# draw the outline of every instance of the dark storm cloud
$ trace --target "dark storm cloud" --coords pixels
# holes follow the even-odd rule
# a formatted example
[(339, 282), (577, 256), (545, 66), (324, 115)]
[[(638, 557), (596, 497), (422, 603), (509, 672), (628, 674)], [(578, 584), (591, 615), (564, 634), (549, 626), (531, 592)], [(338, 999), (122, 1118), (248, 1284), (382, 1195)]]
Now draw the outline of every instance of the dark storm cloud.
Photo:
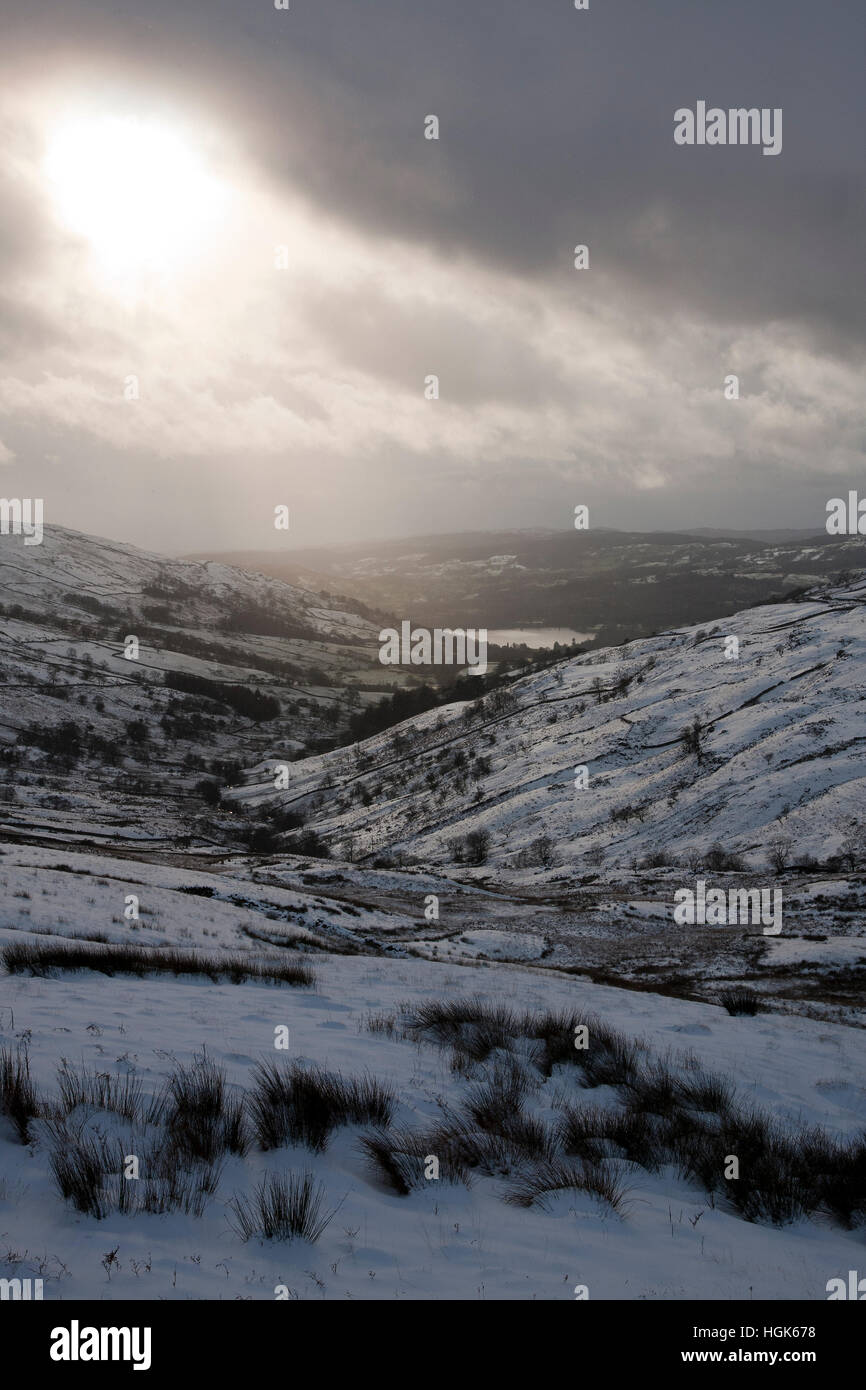
[[(860, 361), (864, 332), (863, 54), (866, 20), (860, 2), (792, 0), (592, 0), (584, 13), (567, 0), (297, 0), (284, 12), (266, 0), (82, 0), (30, 6), (1, 0), (0, 114), (0, 452), (5, 488), (51, 497), (53, 519), (162, 548), (269, 543), (273, 503), (287, 500), (304, 541), (506, 525), (568, 525), (576, 501), (591, 503), (595, 525), (812, 525), (833, 478), (856, 480), (862, 467), (863, 412)], [(109, 273), (123, 237), (99, 244), (62, 211), (43, 164), (43, 146), (80, 104), (185, 131), (227, 198), (229, 214), (204, 223), (193, 254), (163, 281)], [(755, 148), (676, 147), (674, 110), (696, 104), (783, 108), (783, 150), (774, 158)], [(591, 273), (573, 270), (574, 244), (590, 245)], [(141, 378), (141, 399), (130, 407), (123, 393), (127, 372)], [(722, 396), (727, 373), (741, 374), (742, 400)], [(104, 179), (96, 200), (100, 226), (112, 222)], [(439, 142), (422, 138), (428, 112), (442, 122)], [(424, 400), (427, 373), (440, 376), (441, 400)], [(273, 265), (276, 242), (291, 252), (283, 272)], [(179, 499), (168, 521), (161, 498)]]
[[(807, 328), (822, 351), (844, 351), (864, 335), (863, 58), (866, 10), (848, 0), (730, 0), (720, 3), (591, 0), (591, 10), (577, 13), (566, 0), (368, 0), (295, 0), (285, 13), (262, 0), (128, 3), (77, 0), (13, 12), (5, 28), (7, 70), (76, 59), (110, 85), (120, 71), (239, 124), (248, 154), (274, 181), (290, 183), (318, 205), (372, 234), (410, 238), (453, 257), (465, 256), (525, 276), (563, 277), (563, 294), (571, 294), (571, 247), (586, 241), (609, 295), (660, 312), (684, 308), (723, 324), (789, 319)], [(673, 142), (673, 112), (700, 99), (721, 106), (782, 107), (784, 147), (780, 157), (764, 158), (759, 148), (677, 148)], [(440, 142), (422, 140), (423, 117), (432, 112), (442, 120)]]

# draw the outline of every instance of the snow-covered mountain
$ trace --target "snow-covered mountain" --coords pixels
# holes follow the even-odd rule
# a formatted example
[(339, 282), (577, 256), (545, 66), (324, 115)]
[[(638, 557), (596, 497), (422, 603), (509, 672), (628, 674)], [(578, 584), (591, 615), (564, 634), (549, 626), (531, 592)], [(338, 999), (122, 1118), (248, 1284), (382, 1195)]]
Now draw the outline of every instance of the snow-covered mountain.
[[(851, 818), (866, 812), (866, 578), (812, 592), (797, 602), (751, 608), (714, 625), (673, 629), (657, 636), (567, 660), (476, 701), (430, 711), (360, 745), (350, 756), (342, 749), (291, 766), (288, 788), (274, 792), (271, 760), (247, 770), (246, 785), (229, 794), (239, 803), (298, 807), (343, 857), (368, 860), (378, 852), (405, 856), (442, 867), (460, 862), (466, 837), (481, 832), (490, 837), (483, 861), (499, 882), (513, 874), (549, 880), (555, 864), (572, 879), (585, 877), (600, 858), (620, 868), (659, 852), (698, 863), (714, 843), (760, 861), (774, 841), (785, 841), (790, 860), (838, 856)], [(535, 865), (527, 864), (526, 847), (541, 836), (551, 843)], [(682, 735), (698, 719), (697, 737)]]
[[(334, 687), (308, 687), (316, 702), (339, 696), (342, 661), (360, 663), (370, 630), (363, 615), (258, 577), (168, 561), (72, 535), (48, 535), (44, 555), (3, 550), (0, 906), (0, 1279), (42, 1278), (45, 1299), (820, 1299), (860, 1261), (866, 1206), (864, 763), (864, 581), (574, 659), (495, 686), (483, 698), (437, 708), (357, 745), (294, 761), (298, 732), (316, 719), (283, 666), (328, 660)], [(677, 925), (673, 898), (695, 881), (782, 893), (782, 931), (767, 937), (760, 923)], [(232, 823), (271, 829), (265, 845), (231, 833)], [(139, 635), (139, 667), (122, 655), (127, 637)], [(293, 634), (253, 631), (279, 621)], [(196, 781), (209, 772), (210, 808)]]
[(41, 545), (27, 546), (14, 534), (0, 538), (0, 768), (0, 790), (12, 819), (34, 826), (41, 816), (83, 838), (97, 826), (127, 827), (127, 837), (163, 840), (208, 832), (198, 822), (204, 808), (194, 790), (207, 773), (216, 783), (230, 779), (232, 766), (278, 738), (291, 757), (309, 743), (330, 739), (369, 695), (353, 688), (371, 682), (380, 692), (389, 682), (377, 660), (379, 622), (361, 606), (222, 565), (174, 560), (58, 527), (47, 527)]
[(95, 613), (94, 599), (121, 617), (146, 619), (147, 604), (167, 606), (177, 626), (211, 628), (246, 603), (252, 611), (261, 610), (307, 639), (341, 638), (355, 642), (369, 640), (373, 625), (355, 604), (350, 611), (337, 602), (282, 581), (215, 562), (179, 560), (141, 550), (129, 544), (91, 536), (58, 526), (45, 526), (43, 543), (26, 547), (18, 536), (3, 537), (0, 546), (0, 588), (4, 602), (40, 603), (46, 615), (76, 609), (76, 599), (84, 598), (83, 611)]

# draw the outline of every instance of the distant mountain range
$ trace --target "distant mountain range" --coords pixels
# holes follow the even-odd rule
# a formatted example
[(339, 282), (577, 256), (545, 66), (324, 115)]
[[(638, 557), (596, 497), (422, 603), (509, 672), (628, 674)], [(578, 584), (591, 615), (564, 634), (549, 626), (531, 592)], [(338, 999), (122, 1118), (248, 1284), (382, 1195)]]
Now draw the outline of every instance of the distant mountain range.
[(279, 578), (299, 586), (350, 593), (366, 603), (419, 624), (509, 629), (531, 627), (556, 627), (594, 635), (595, 646), (612, 645), (674, 625), (711, 620), (866, 566), (866, 540), (795, 531), (727, 533), (704, 528), (691, 532), (621, 532), (598, 528), (565, 532), (535, 530), (435, 535), (283, 552), (239, 552), (193, 557), (218, 560)]

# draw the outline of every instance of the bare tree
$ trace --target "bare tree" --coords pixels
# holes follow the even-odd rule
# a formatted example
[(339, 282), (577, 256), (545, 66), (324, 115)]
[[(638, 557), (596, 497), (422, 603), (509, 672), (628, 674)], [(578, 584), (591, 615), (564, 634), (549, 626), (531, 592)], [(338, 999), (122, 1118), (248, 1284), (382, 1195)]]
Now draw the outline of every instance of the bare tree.
[(789, 864), (794, 843), (788, 838), (779, 836), (770, 843), (767, 859), (770, 866), (777, 874), (783, 872)]
[(855, 816), (841, 822), (837, 828), (842, 831), (842, 839), (840, 847), (840, 856), (850, 869), (854, 870), (866, 857), (866, 823)]
[(490, 844), (490, 834), (486, 829), (471, 831), (466, 837), (465, 846), (465, 856), (466, 862), (472, 865), (480, 865), (487, 861)]
[(705, 751), (705, 741), (707, 733), (707, 727), (697, 714), (691, 723), (683, 728), (680, 737), (686, 754), (695, 756), (699, 765), (703, 762)]
[(533, 842), (532, 849), (535, 861), (539, 865), (546, 868), (552, 867), (556, 863), (554, 841), (547, 835), (542, 835)]
[(693, 846), (688, 848), (684, 851), (683, 858), (685, 863), (691, 874), (697, 874), (703, 866), (706, 855), (704, 850)]

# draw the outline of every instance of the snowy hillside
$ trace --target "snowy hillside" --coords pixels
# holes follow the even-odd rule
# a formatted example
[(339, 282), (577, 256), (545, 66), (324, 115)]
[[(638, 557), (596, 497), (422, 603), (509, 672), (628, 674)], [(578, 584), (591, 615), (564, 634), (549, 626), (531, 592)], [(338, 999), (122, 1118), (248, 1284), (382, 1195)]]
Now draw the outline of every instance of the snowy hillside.
[[(866, 1031), (789, 1015), (732, 1017), (721, 1007), (614, 988), (520, 966), (335, 955), (326, 939), (344, 922), (371, 935), (387, 927), (384, 914), (345, 915), (326, 887), (305, 886), (289, 864), (253, 885), (242, 877), (150, 867), (119, 859), (16, 848), (0, 861), (5, 907), (0, 947), (15, 970), (0, 978), (0, 1044), (7, 1060), (0, 1102), (0, 1277), (42, 1277), (47, 1299), (572, 1299), (581, 1285), (592, 1299), (824, 1299), (827, 1280), (858, 1266), (862, 1251)], [(263, 1181), (307, 1174), (317, 1186), (327, 1223), (316, 1241), (238, 1230)], [(325, 1071), (346, 1086), (366, 1079), (366, 1101), (346, 1116), (332, 1098), (312, 1104), (295, 1087), (286, 1111), (269, 1109), (261, 1078), (272, 1067), (285, 1079)], [(178, 947), (206, 959), (210, 974), (113, 974), (103, 942), (139, 941), (152, 957)], [(263, 979), (234, 983), (218, 972), (239, 954), (267, 970), (294, 961), (312, 967), (312, 978), (299, 988)], [(198, 1130), (199, 1157), (190, 1156), (193, 1101), (222, 1071), (221, 1130)], [(9, 948), (101, 951), (101, 963), (77, 968), (13, 960)], [(173, 1077), (191, 1107), (186, 1124), (152, 1103)], [(741, 1189), (721, 1178), (724, 1154), (750, 1143)], [(9, 1073), (26, 1056), (35, 1093), (22, 1105)], [(123, 922), (126, 892), (141, 894), (141, 924)], [(574, 1019), (590, 1026), (587, 1054), (573, 1048)], [(129, 1154), (142, 1160), (139, 1178), (124, 1181), (120, 1166)], [(262, 1123), (290, 1127), (263, 1146)], [(191, 1183), (182, 1185), (165, 1155), (174, 1154)], [(430, 1156), (441, 1163), (438, 1178), (423, 1177)], [(275, 1034), (285, 1028), (286, 1050), (275, 1050)], [(317, 1139), (323, 1109), (333, 1117)], [(793, 1198), (786, 1163), (798, 1175)]]
[[(340, 662), (362, 663), (366, 619), (262, 578), (145, 557), (72, 536), (25, 560), (0, 622), (3, 713), (0, 902), (0, 1278), (42, 1278), (47, 1299), (826, 1299), (827, 1282), (861, 1266), (866, 1203), (866, 979), (863, 686), (866, 582), (811, 594), (799, 602), (748, 610), (710, 630), (681, 629), (497, 683), (483, 698), (436, 708), (360, 744), (304, 759), (291, 740), (316, 719), (279, 663), (328, 659), (338, 699)], [(782, 894), (781, 931), (767, 936), (760, 922), (678, 925), (674, 895), (696, 883)], [(123, 658), (125, 637), (139, 633), (141, 667)], [(276, 616), (294, 635), (254, 633)]]
[[(315, 827), (330, 843), (352, 849), (353, 859), (387, 851), (438, 865), (455, 864), (455, 842), (478, 830), (490, 835), (484, 862), (499, 880), (521, 868), (521, 854), (536, 837), (548, 836), (555, 863), (573, 879), (584, 877), (601, 853), (606, 863), (622, 867), (657, 851), (698, 862), (715, 841), (744, 856), (762, 858), (774, 838), (789, 841), (792, 859), (838, 855), (848, 819), (866, 810), (866, 579), (821, 591), (798, 602), (750, 609), (711, 627), (675, 629), (644, 640), (567, 660), (480, 701), (430, 712), (362, 745), (350, 759), (344, 749), (292, 766), (289, 788), (275, 795), (268, 764), (247, 770), (246, 785), (231, 794), (238, 801), (306, 807), (314, 787), (322, 804), (315, 811)], [(698, 749), (686, 747), (682, 731), (698, 717), (701, 727)], [(549, 879), (551, 863), (538, 863), (535, 877)]]
[(233, 779), (237, 761), (279, 742), (284, 757), (295, 757), (308, 745), (331, 741), (353, 711), (377, 696), (357, 689), (369, 683), (379, 693), (389, 684), (377, 659), (379, 625), (359, 606), (221, 565), (176, 561), (57, 527), (48, 527), (41, 545), (28, 547), (12, 535), (0, 543), (0, 797), (10, 830), (68, 836), (71, 843), (105, 836), (164, 843), (231, 839), (231, 827), (214, 827), (206, 811), (220, 785)]
[(11, 537), (0, 549), (0, 586), (8, 603), (12, 595), (24, 606), (33, 601), (43, 605), (46, 614), (59, 611), (61, 599), (74, 607), (76, 596), (100, 600), (119, 614), (139, 617), (148, 599), (168, 603), (184, 599), (184, 606), (174, 614), (190, 626), (193, 615), (205, 627), (232, 609), (245, 603), (258, 606), (312, 640), (333, 636), (369, 641), (374, 626), (354, 612), (344, 610), (305, 589), (221, 564), (177, 560), (140, 550), (129, 544), (86, 535), (58, 526), (46, 526), (41, 545), (26, 547)]

